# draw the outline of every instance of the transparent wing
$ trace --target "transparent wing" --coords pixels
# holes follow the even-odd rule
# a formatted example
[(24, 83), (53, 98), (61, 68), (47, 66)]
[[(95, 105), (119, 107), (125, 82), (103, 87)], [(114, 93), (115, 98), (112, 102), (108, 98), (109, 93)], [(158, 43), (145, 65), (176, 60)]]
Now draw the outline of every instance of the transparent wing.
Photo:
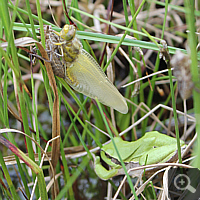
[(83, 49), (82, 49), (77, 57), (77, 59), (73, 62), (71, 66), (66, 68), (66, 77), (65, 79), (70, 86), (77, 91), (84, 94), (85, 95), (90, 97), (93, 98), (97, 97), (100, 102), (115, 109), (116, 110), (124, 114), (128, 112), (128, 108), (125, 100), (123, 97), (116, 88), (109, 80), (99, 65), (92, 56)]

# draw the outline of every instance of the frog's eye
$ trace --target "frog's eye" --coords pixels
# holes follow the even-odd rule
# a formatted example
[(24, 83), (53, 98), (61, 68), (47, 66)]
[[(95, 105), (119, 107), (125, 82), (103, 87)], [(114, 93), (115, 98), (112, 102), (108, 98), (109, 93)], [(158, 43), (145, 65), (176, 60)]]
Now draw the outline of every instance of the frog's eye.
[(60, 37), (65, 40), (68, 41), (72, 40), (75, 36), (76, 32), (76, 29), (74, 25), (70, 25), (66, 24), (63, 29), (62, 29), (60, 33)]

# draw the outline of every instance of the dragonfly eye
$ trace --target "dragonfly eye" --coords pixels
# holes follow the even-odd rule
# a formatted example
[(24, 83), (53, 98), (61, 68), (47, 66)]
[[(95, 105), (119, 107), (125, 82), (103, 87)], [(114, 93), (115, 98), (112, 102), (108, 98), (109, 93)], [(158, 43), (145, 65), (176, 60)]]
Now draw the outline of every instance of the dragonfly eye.
[(63, 29), (62, 29), (60, 33), (60, 37), (65, 40), (68, 41), (72, 40), (75, 36), (76, 32), (76, 29), (74, 25), (70, 25), (66, 24)]

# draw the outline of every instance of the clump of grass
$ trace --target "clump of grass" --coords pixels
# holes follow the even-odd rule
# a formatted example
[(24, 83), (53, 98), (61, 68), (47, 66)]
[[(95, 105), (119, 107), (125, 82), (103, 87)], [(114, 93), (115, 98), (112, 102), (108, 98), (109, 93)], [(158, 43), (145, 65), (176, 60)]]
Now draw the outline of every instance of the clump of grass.
[[(10, 1), (2, 1), (0, 5), (0, 38), (5, 40), (0, 47), (1, 58), (0, 63), (0, 80), (1, 84), (0, 109), (1, 142), (14, 153), (16, 157), (11, 157), (4, 147), (0, 153), (0, 163), (4, 172), (0, 172), (1, 188), (2, 193), (6, 194), (6, 198), (19, 199), (22, 194), (26, 199), (37, 198), (47, 199), (47, 193), (52, 200), (65, 198), (74, 199), (80, 199), (78, 192), (82, 194), (85, 199), (103, 199), (106, 195), (106, 184), (98, 178), (94, 172), (93, 159), (93, 152), (97, 154), (102, 145), (114, 136), (120, 135), (126, 140), (135, 140), (148, 131), (157, 130), (177, 138), (177, 144), (179, 144), (179, 137), (189, 143), (187, 151), (196, 138), (195, 132), (199, 133), (199, 118), (200, 110), (197, 102), (200, 97), (198, 92), (199, 76), (198, 63), (199, 55), (196, 49), (197, 43), (196, 28), (200, 11), (190, 1), (186, 0), (177, 5), (173, 5), (167, 2), (153, 1), (134, 1), (134, 5), (125, 1), (120, 2), (121, 8), (114, 4), (113, 8), (107, 0), (101, 4), (82, 3), (74, 0), (68, 7), (68, 14), (76, 23), (78, 28), (77, 37), (81, 40), (84, 49), (90, 52), (110, 77), (115, 79), (114, 83), (126, 99), (129, 109), (128, 113), (124, 115), (74, 91), (62, 78), (54, 77), (49, 63), (39, 59), (34, 63), (29, 53), (35, 45), (37, 58), (45, 57), (45, 42), (44, 25), (51, 25), (54, 30), (58, 31), (62, 29), (54, 25), (51, 17), (52, 12), (57, 22), (61, 27), (69, 20), (63, 13), (63, 5), (58, 2), (53, 2), (49, 10), (48, 5), (40, 5), (39, 0), (32, 4), (27, 0), (25, 6), (18, 1), (14, 4)], [(188, 108), (183, 110), (183, 101), (177, 93), (177, 84), (170, 65), (170, 57), (175, 54), (177, 50), (189, 55), (191, 62), (191, 72), (194, 85), (193, 96), (188, 99)], [(152, 181), (150, 191), (142, 185), (136, 192), (130, 176), (126, 174), (132, 194), (137, 200), (139, 194), (144, 195), (146, 199), (157, 198), (163, 191), (155, 191)], [(11, 164), (17, 167), (18, 181), (20, 185), (13, 185), (13, 177), (6, 167)], [(193, 153), (198, 157), (193, 164), (186, 162), (186, 167), (194, 166), (200, 169), (199, 144)], [(159, 56), (163, 46), (159, 43), (164, 39), (168, 46), (164, 55), (168, 55), (169, 59), (164, 60)], [(24, 40), (20, 39), (16, 45), (16, 39), (29, 37), (28, 47), (26, 51), (21, 47)], [(115, 199), (119, 194), (113, 181), (108, 181), (112, 186), (107, 195), (111, 197), (112, 190), (116, 192)], [(182, 116), (193, 121), (186, 126), (187, 132), (181, 122)], [(179, 163), (184, 158), (179, 147)], [(43, 173), (48, 180), (48, 185), (46, 189)], [(98, 193), (98, 184), (102, 185), (102, 193)], [(190, 51), (186, 50), (184, 45), (188, 42)], [(124, 194), (119, 193), (122, 199), (127, 199)], [(26, 137), (22, 138), (21, 132), (25, 133)], [(197, 134), (197, 143), (199, 140), (199, 134)], [(51, 141), (49, 147), (46, 141)], [(135, 90), (135, 96), (131, 96)], [(110, 134), (102, 134), (103, 131)], [(189, 33), (185, 32), (188, 27)], [(120, 86), (130, 83), (124, 87)], [(24, 149), (22, 153), (19, 149)], [(161, 186), (162, 181), (158, 181)], [(42, 46), (36, 41), (41, 42)], [(125, 164), (121, 161), (124, 168)], [(16, 191), (19, 186), (20, 190)]]

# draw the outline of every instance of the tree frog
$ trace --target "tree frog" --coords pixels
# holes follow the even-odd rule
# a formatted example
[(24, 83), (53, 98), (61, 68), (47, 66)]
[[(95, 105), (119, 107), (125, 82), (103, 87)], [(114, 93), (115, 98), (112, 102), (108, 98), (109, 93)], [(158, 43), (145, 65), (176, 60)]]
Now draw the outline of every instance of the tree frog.
[[(125, 141), (120, 137), (114, 137), (114, 141), (122, 159), (125, 164), (127, 168), (131, 168), (144, 165), (168, 162), (172, 162), (173, 158), (177, 155), (177, 139), (163, 134), (156, 131), (151, 132), (147, 132), (144, 136), (137, 140), (132, 142)], [(105, 169), (101, 164), (99, 155), (95, 157), (95, 172), (101, 179), (106, 180), (113, 177), (117, 175), (124, 174), (123, 169), (121, 165), (116, 151), (114, 147), (112, 142), (103, 146), (101, 150), (102, 150), (100, 154), (102, 159), (109, 165), (111, 169), (109, 170)], [(181, 147), (184, 147), (185, 145), (184, 141), (181, 140), (180, 143)]]

